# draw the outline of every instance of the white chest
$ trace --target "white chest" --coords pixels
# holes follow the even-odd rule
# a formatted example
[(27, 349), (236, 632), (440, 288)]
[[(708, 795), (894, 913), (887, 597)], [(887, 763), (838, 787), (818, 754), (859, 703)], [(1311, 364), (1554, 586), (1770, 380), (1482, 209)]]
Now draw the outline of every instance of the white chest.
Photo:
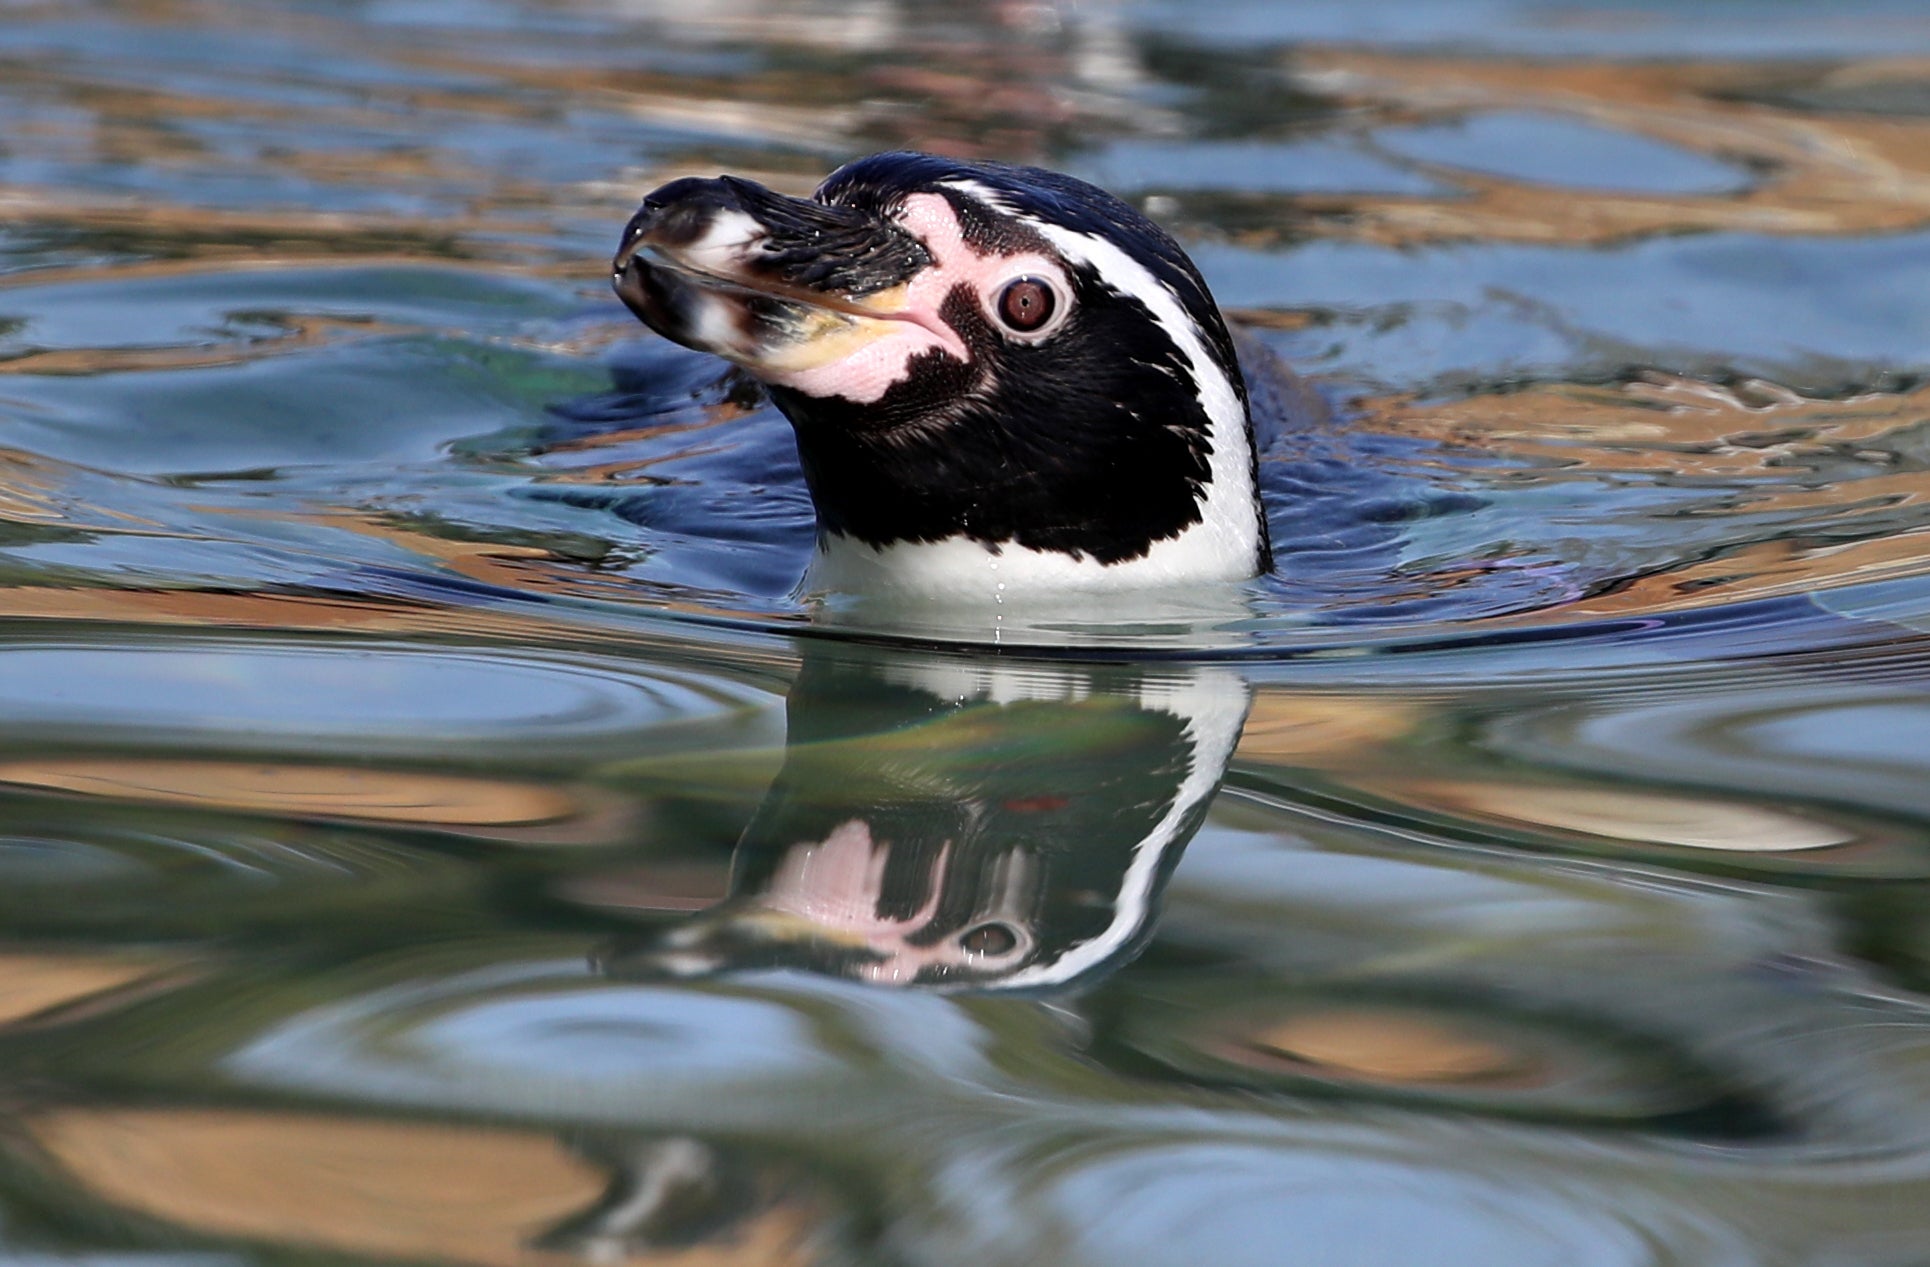
[(1242, 581), (1255, 575), (1259, 532), (1249, 509), (1240, 523), (1208, 517), (1174, 537), (1155, 543), (1142, 557), (1109, 564), (1094, 559), (1007, 544), (994, 548), (961, 536), (930, 543), (897, 543), (879, 548), (834, 535), (825, 538), (805, 577), (806, 591), (976, 603), (993, 603), (1209, 583)]

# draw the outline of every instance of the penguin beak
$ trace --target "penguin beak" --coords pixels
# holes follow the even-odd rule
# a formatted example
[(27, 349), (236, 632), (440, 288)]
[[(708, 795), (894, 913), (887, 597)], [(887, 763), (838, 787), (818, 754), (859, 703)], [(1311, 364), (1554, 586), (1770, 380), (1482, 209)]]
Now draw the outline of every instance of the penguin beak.
[(723, 356), (762, 377), (781, 379), (847, 358), (917, 318), (908, 307), (909, 282), (933, 261), (922, 243), (897, 225), (869, 212), (783, 196), (747, 180), (724, 178), (676, 180), (648, 195), (626, 228), (612, 265), (614, 291), (647, 326), (675, 342)]
[(796, 968), (839, 977), (859, 977), (876, 956), (861, 939), (753, 902), (729, 901), (691, 916), (686, 922), (659, 932), (617, 938), (592, 955), (596, 969), (615, 978), (637, 980), (694, 979), (757, 968)]

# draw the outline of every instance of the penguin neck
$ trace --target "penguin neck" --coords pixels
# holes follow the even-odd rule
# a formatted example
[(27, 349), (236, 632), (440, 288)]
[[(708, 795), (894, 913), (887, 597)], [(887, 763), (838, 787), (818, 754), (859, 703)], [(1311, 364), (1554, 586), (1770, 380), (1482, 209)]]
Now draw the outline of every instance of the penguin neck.
[(1019, 601), (1036, 606), (1059, 595), (1076, 601), (1099, 594), (1237, 584), (1255, 575), (1258, 549), (1251, 505), (1244, 515), (1208, 516), (1171, 537), (1151, 543), (1139, 557), (1105, 563), (1089, 555), (1037, 549), (1011, 543), (986, 543), (960, 534), (933, 541), (898, 541), (877, 546), (836, 532), (823, 532), (803, 585), (806, 593), (896, 596), (912, 600), (988, 605)]

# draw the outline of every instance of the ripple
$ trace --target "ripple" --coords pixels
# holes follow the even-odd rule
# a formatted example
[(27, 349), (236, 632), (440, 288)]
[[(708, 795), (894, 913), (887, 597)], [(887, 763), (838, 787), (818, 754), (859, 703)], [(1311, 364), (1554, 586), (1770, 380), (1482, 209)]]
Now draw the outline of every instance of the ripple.
[(580, 1151), (554, 1136), (531, 1131), (230, 1108), (107, 1107), (61, 1109), (32, 1116), (25, 1128), (62, 1174), (98, 1198), (199, 1234), (379, 1258), (508, 1267), (573, 1260), (558, 1249), (611, 1260), (656, 1261), (667, 1243), (718, 1267), (819, 1262), (809, 1243), (825, 1236), (827, 1197), (772, 1165), (749, 1168), (698, 1140), (607, 1139)]
[(0, 762), (0, 785), (85, 797), (95, 797), (153, 805), (417, 828), (510, 839), (529, 836), (567, 844), (621, 839), (633, 824), (633, 805), (593, 788), (570, 788), (411, 771), (287, 764), (117, 758), (43, 758)]
[(765, 705), (768, 697), (719, 677), (586, 655), (396, 643), (222, 638), (154, 640), (95, 638), (73, 643), (19, 642), (0, 644), (0, 710), (49, 741), (109, 732), (169, 744), (238, 736), (304, 748), (417, 751), (426, 742), (457, 744), (511, 732), (537, 744), (581, 742)]
[[(1912, 846), (1913, 831), (1874, 817), (1886, 813), (1915, 822), (1926, 810), (1921, 754), (1930, 749), (1930, 716), (1919, 681), (1923, 648), (1901, 661), (1880, 666), (1890, 682), (1854, 681), (1845, 660), (1839, 673), (1822, 666), (1813, 681), (1793, 673), (1778, 674), (1775, 681), (1645, 699), (1599, 698), (1516, 713), (1488, 723), (1482, 743), (1498, 753), (1558, 760), (1563, 766), (1628, 778), (1669, 781), (1690, 770), (1710, 792), (1703, 803), (1720, 809), (1735, 826), (1724, 831), (1731, 841), (1752, 834), (1767, 845), (1821, 847), (1833, 833), (1882, 847), (1883, 858), (1861, 859), (1877, 869), (1900, 865), (1919, 875), (1930, 858)], [(1784, 826), (1763, 831), (1741, 827), (1748, 815), (1780, 817)], [(1747, 807), (1719, 793), (1725, 786), (1754, 799)], [(1501, 798), (1483, 797), (1488, 810), (1509, 813)], [(1863, 807), (1859, 815), (1827, 807), (1831, 802)], [(1778, 809), (1762, 802), (1764, 790), (1772, 790)]]
[(27, 834), (17, 831), (0, 838), (0, 875), (8, 885), (35, 886), (89, 885), (103, 881), (111, 882), (149, 876), (146, 868), (112, 848), (94, 842), (64, 839), (50, 833)]
[[(442, 914), (465, 906), (478, 877), (473, 864), (443, 852), (389, 839), (370, 831), (314, 822), (213, 819), (97, 800), (9, 797), (4, 807), (16, 831), (0, 842), (0, 915), (12, 937), (99, 938), (111, 947), (184, 937), (237, 936), (268, 928), (306, 936), (338, 919), (345, 903), (376, 909), (425, 902)], [(492, 840), (511, 833), (477, 832)]]
[(225, 1075), (255, 1085), (350, 1096), (357, 1101), (553, 1115), (563, 1113), (616, 1122), (734, 1120), (745, 1114), (769, 1122), (818, 1114), (828, 1094), (850, 1102), (863, 1120), (861, 1085), (878, 1071), (861, 1074), (860, 1054), (884, 1031), (864, 1026), (864, 1010), (852, 1009), (858, 1029), (825, 1028), (839, 1009), (818, 990), (767, 990), (752, 986), (662, 987), (612, 983), (589, 976), (581, 962), (531, 961), (452, 971), (370, 988), (342, 1001), (306, 1009), (274, 1024), (221, 1060)]
[(514, 331), (520, 321), (549, 310), (562, 298), (551, 288), (506, 273), (375, 265), (316, 268), (265, 267), (210, 269), (206, 264), (166, 261), (99, 272), (78, 269), (51, 276), (36, 273), (0, 289), (0, 310), (31, 313), (0, 340), (0, 361), (9, 372), (58, 373), (47, 366), (9, 362), (13, 356), (97, 355), (104, 357), (171, 352), (185, 358), (195, 351), (246, 360), (252, 347), (289, 342), (308, 347), (335, 337), (385, 335), (412, 328)]
[(1375, 144), (1416, 161), (1578, 189), (1687, 193), (1736, 191), (1750, 184), (1747, 173), (1702, 154), (1630, 134), (1548, 115), (1505, 111), (1472, 116), (1449, 124), (1380, 131), (1374, 135)]
[(644, 988), (602, 988), (588, 991), (483, 1000), (425, 1020), (411, 1031), (406, 1049), (427, 1064), (444, 1066), (458, 1061), (488, 1074), (538, 1082), (565, 1069), (572, 1080), (600, 1081), (660, 1077), (667, 1073), (692, 1073), (727, 1081), (798, 1073), (798, 1056), (813, 1047), (804, 1019), (766, 1001)]
[(1218, 193), (1351, 192), (1369, 191), (1412, 195), (1442, 193), (1442, 184), (1399, 164), (1377, 157), (1364, 147), (1342, 141), (1247, 142), (1177, 141), (1133, 139), (1116, 141), (1071, 170), (1078, 176), (1120, 193), (1180, 190)]
[(1614, 1199), (1537, 1176), (1526, 1168), (1443, 1159), (1435, 1164), (1331, 1149), (1289, 1150), (1237, 1143), (1197, 1141), (1095, 1151), (1046, 1183), (1041, 1200), (1090, 1261), (1185, 1267), (1204, 1262), (1234, 1267), (1244, 1264), (1425, 1263), (1442, 1267), (1628, 1267), (1680, 1263), (1711, 1267), (1759, 1262), (1729, 1229), (1693, 1218), (1655, 1194), (1617, 1186)]
[(1745, 804), (1726, 799), (1582, 785), (1546, 785), (1445, 780), (1398, 780), (1375, 785), (1375, 790), (1410, 803), (1499, 824), (1640, 844), (1729, 853), (1780, 855), (1832, 849), (1857, 842), (1860, 834), (1844, 825), (1758, 804)]
[(1123, 1072), (1148, 1059), (1159, 1076), (1209, 1088), (1271, 1092), (1282, 1096), (1367, 1098), (1462, 1111), (1675, 1133), (1688, 1123), (1703, 1138), (1752, 1138), (1774, 1128), (1775, 1115), (1745, 1092), (1658, 1037), (1618, 1031), (1599, 1020), (1454, 996), (1450, 990), (1429, 994), (1367, 989), (1293, 987), (1267, 979), (1223, 976), (1207, 987), (1183, 990), (1142, 982), (1134, 995), (1116, 1000), (1117, 1018), (1101, 1021), (1102, 1047)]

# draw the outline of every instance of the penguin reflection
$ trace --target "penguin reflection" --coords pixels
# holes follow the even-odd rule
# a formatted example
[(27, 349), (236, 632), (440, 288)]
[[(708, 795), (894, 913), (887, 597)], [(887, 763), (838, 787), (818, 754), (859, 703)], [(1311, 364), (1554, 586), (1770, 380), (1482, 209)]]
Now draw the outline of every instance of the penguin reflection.
[(1245, 682), (1228, 671), (1193, 666), (1117, 667), (892, 656), (860, 659), (850, 651), (809, 660), (790, 693), (785, 763), (735, 849), (729, 897), (670, 930), (621, 942), (602, 965), (616, 976), (694, 976), (750, 967), (794, 966), (886, 985), (981, 989), (1047, 988), (1120, 966), (1149, 938), (1160, 890), (1202, 820), (1238, 738), (1249, 700)]

